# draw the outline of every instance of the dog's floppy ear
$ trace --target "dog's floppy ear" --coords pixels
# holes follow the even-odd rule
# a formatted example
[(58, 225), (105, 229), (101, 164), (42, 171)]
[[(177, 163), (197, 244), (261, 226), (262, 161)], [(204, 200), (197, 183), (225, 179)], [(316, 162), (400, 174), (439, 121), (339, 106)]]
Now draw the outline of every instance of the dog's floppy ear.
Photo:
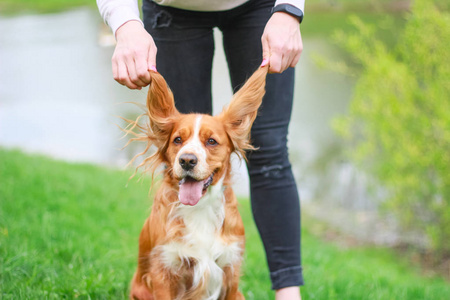
[(170, 134), (176, 117), (180, 114), (176, 109), (173, 95), (162, 75), (156, 72), (151, 72), (151, 83), (148, 91), (147, 102), (148, 114), (150, 121), (150, 126), (153, 133), (159, 140), (166, 140)]
[[(175, 107), (174, 99), (173, 95), (164, 79), (159, 73), (150, 71), (151, 81), (147, 97), (147, 111), (143, 114), (139, 115), (135, 121), (124, 119), (130, 124), (126, 128), (121, 130), (136, 137), (129, 140), (125, 147), (133, 141), (139, 141), (146, 142), (147, 146), (142, 152), (135, 155), (128, 164), (130, 165), (139, 157), (147, 154), (152, 145), (156, 146), (156, 151), (152, 154), (144, 158), (142, 162), (136, 167), (136, 170), (132, 177), (134, 176), (139, 168), (143, 167), (145, 172), (150, 172), (153, 174), (159, 165), (166, 161), (165, 155), (169, 144), (171, 134), (176, 120), (180, 114)], [(139, 122), (142, 116), (148, 116), (150, 122), (142, 126)]]
[(244, 156), (245, 150), (250, 150), (254, 149), (249, 142), (251, 126), (256, 118), (258, 109), (262, 103), (262, 99), (265, 93), (266, 76), (268, 72), (268, 66), (264, 67), (261, 67), (257, 70), (253, 74), (239, 91), (235, 93), (229, 105), (223, 111), (219, 117), (220, 117), (225, 125), (228, 134), (233, 144), (234, 148), (233, 150)]

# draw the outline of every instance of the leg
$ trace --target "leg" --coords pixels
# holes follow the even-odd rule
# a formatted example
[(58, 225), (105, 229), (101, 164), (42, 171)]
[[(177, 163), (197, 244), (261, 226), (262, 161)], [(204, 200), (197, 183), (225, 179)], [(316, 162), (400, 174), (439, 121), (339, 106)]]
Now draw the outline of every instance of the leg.
[(131, 284), (130, 299), (147, 300), (153, 300), (153, 296), (148, 284), (147, 280), (149, 277), (149, 257), (151, 249), (150, 244), (149, 219), (147, 219), (142, 229), (139, 240), (139, 244), (138, 265), (137, 270), (134, 275)]
[(161, 271), (160, 267), (156, 264), (151, 266), (151, 280), (153, 292), (153, 295), (156, 300), (170, 300), (175, 299), (177, 290), (176, 289), (177, 283), (174, 278), (172, 278), (169, 272)]
[(258, 147), (257, 151), (248, 154), (248, 165), (251, 184), (252, 210), (261, 236), (266, 249), (273, 288), (278, 289), (291, 286), (297, 286), (303, 283), (300, 256), (300, 207), (297, 189), (288, 157), (287, 141), (288, 127), (292, 103), (292, 89), (294, 78), (294, 69), (288, 69), (282, 75), (270, 75), (267, 82), (267, 91), (265, 100), (270, 99), (274, 100), (263, 102), (263, 107), (258, 118), (253, 126), (251, 134), (254, 146)]
[(139, 276), (138, 272), (136, 272), (133, 277), (131, 287), (130, 295), (130, 299), (135, 300), (154, 300), (152, 293), (149, 290), (147, 286), (143, 280)]
[(224, 270), (224, 287), (228, 287), (221, 296), (220, 300), (245, 300), (245, 298), (242, 293), (238, 290), (239, 281), (240, 277), (240, 264), (238, 264), (231, 267), (225, 267)]
[[(297, 286), (303, 284), (300, 256), (300, 209), (298, 193), (288, 158), (287, 141), (288, 128), (292, 107), (294, 79), (294, 69), (289, 69), (282, 74), (268, 75), (267, 79), (266, 92), (260, 112), (252, 129), (252, 136), (253, 144), (260, 149), (248, 154), (249, 161), (248, 165), (251, 184), (251, 193), (252, 209), (257, 226), (264, 244), (270, 271), (273, 289), (279, 289)], [(252, 8), (249, 12), (252, 16), (242, 17), (226, 24), (221, 27), (224, 35), (224, 45), (233, 86), (236, 91), (255, 69), (259, 67), (262, 60), (261, 36), (265, 25), (270, 15), (270, 6), (274, 4), (269, 1), (257, 9)], [(259, 18), (253, 15), (258, 14)]]
[(143, 0), (144, 23), (146, 30), (152, 35), (158, 50), (156, 68), (164, 77), (173, 92), (177, 109), (183, 113), (197, 112), (211, 114), (212, 110), (211, 89), (211, 77), (214, 48), (213, 29), (207, 22), (193, 25), (199, 18), (195, 13), (158, 5), (151, 1)]
[(287, 287), (276, 291), (276, 293), (275, 300), (283, 300), (287, 299), (292, 300), (297, 299), (301, 300), (300, 293), (300, 289), (298, 286), (294, 286), (292, 287)]

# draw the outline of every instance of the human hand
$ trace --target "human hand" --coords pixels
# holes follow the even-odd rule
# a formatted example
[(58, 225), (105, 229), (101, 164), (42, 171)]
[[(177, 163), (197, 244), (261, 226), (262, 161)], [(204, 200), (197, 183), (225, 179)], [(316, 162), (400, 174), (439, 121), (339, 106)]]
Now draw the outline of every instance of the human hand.
[(299, 60), (303, 47), (298, 19), (284, 12), (275, 12), (269, 20), (266, 25), (261, 39), (263, 51), (263, 61), (269, 61), (269, 73), (281, 73), (289, 67), (295, 67)]
[(152, 37), (147, 32), (140, 22), (131, 20), (117, 29), (116, 34), (117, 44), (112, 59), (112, 67), (114, 79), (121, 84), (126, 86), (131, 89), (140, 89), (148, 85), (152, 81), (148, 70), (156, 71), (156, 57), (157, 49)]

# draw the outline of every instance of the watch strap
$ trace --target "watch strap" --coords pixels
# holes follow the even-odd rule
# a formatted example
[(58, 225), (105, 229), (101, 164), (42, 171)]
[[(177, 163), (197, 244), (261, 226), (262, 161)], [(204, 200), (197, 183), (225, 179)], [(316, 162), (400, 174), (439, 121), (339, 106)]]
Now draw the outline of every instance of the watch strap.
[(295, 17), (298, 18), (299, 22), (301, 23), (303, 19), (303, 11), (295, 6), (288, 4), (279, 4), (272, 8), (271, 12), (272, 14), (276, 12), (283, 12)]

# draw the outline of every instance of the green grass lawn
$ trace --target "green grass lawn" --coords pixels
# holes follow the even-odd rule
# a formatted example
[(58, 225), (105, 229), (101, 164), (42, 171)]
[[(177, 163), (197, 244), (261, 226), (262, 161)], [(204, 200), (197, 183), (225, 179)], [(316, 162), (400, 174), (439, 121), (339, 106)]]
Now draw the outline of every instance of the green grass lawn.
[[(141, 226), (149, 212), (150, 202), (148, 196), (149, 180), (138, 181), (133, 179), (127, 184), (131, 171), (119, 171), (86, 164), (72, 164), (52, 160), (46, 157), (25, 155), (20, 152), (0, 149), (0, 299), (119, 299), (126, 298), (129, 282), (135, 268), (138, 238)], [(385, 249), (363, 248), (344, 249), (315, 237), (308, 232), (308, 224), (303, 224), (303, 258), (306, 286), (302, 289), (303, 299), (446, 299), (450, 292), (450, 284), (439, 278), (425, 278), (404, 259)], [(240, 205), (247, 232), (246, 255), (241, 287), (247, 299), (273, 299), (262, 247), (252, 219), (248, 201), (243, 200)]]

